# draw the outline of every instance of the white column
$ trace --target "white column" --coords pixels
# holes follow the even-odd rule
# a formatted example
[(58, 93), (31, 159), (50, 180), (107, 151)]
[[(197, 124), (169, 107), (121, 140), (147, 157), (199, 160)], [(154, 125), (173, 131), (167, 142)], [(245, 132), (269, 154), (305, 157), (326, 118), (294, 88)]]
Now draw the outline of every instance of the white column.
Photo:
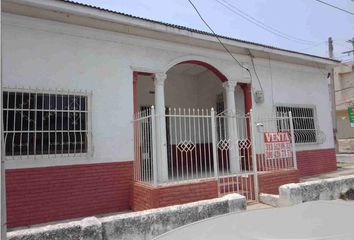
[(156, 137), (157, 155), (156, 153), (157, 161), (157, 172), (158, 182), (166, 182), (168, 179), (168, 171), (167, 152), (166, 129), (165, 110), (164, 87), (164, 83), (167, 77), (166, 73), (156, 73), (154, 78), (155, 90), (155, 98), (156, 120)]
[(228, 116), (227, 126), (228, 136), (230, 140), (229, 158), (230, 166), (230, 170), (232, 173), (236, 173), (240, 171), (240, 162), (239, 155), (238, 140), (236, 122), (236, 117), (235, 119), (236, 114), (235, 93), (235, 88), (237, 84), (237, 82), (233, 80), (226, 81), (223, 85), (226, 91), (226, 108), (227, 112), (230, 116), (229, 118)]

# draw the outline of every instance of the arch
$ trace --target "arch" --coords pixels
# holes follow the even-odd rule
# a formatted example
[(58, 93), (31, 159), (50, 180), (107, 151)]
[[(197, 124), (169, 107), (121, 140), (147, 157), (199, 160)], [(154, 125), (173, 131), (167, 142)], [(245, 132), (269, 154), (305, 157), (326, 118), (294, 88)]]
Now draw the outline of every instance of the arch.
[(163, 67), (163, 71), (166, 72), (173, 67), (179, 64), (190, 63), (190, 64), (194, 64), (205, 67), (206, 68), (217, 76), (222, 82), (227, 82), (228, 78), (225, 74), (220, 71), (221, 68), (222, 67), (215, 63), (210, 63), (210, 60), (204, 57), (191, 55), (189, 56), (185, 56), (175, 59), (168, 64)]

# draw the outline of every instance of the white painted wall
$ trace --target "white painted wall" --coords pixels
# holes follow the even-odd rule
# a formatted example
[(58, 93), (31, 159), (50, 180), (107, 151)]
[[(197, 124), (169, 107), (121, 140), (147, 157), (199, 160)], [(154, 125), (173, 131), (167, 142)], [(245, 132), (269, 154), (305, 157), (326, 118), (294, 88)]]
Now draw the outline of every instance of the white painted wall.
[[(92, 104), (92, 124), (94, 153), (91, 159), (37, 159), (33, 161), (27, 160), (6, 162), (8, 168), (71, 164), (75, 163), (125, 161), (133, 160), (133, 130), (131, 121), (133, 113), (133, 88), (132, 69), (137, 68), (149, 69), (156, 72), (164, 70), (167, 66), (178, 59), (183, 60), (203, 60), (217, 68), (228, 78), (238, 79), (245, 82), (242, 71), (226, 53), (219, 51), (132, 36), (111, 32), (9, 14), (4, 13), (2, 17), (3, 29), (3, 82), (5, 86), (16, 87), (78, 89), (93, 91)], [(273, 103), (289, 103), (316, 104), (320, 127), (325, 132), (327, 139), (324, 144), (307, 146), (312, 149), (333, 147), (331, 128), (327, 83), (319, 69), (303, 66), (272, 62), (272, 82), (267, 60), (256, 60), (257, 70), (262, 81), (266, 99), (265, 103), (254, 107), (256, 111), (271, 111)], [(166, 104), (172, 107), (173, 84), (182, 84), (171, 81), (171, 90), (166, 89)], [(235, 56), (242, 62), (249, 62), (249, 58), (245, 56)], [(202, 107), (209, 107), (215, 99), (209, 98)], [(213, 89), (213, 87), (202, 84), (201, 92)], [(179, 98), (181, 107), (187, 107), (190, 99), (183, 104), (184, 98)], [(185, 93), (190, 90), (184, 88)]]
[[(281, 104), (294, 104), (315, 106), (318, 122), (319, 129), (322, 131), (325, 138), (323, 144), (310, 144), (297, 146), (297, 150), (301, 150), (327, 148), (333, 148), (334, 144), (330, 111), (330, 102), (329, 98), (327, 74), (321, 69), (299, 65), (294, 65), (263, 59), (255, 59), (255, 63), (257, 72), (261, 81), (262, 86), (264, 90), (264, 96), (265, 100), (263, 104), (254, 104), (253, 108), (257, 116), (268, 115), (274, 110), (274, 105)], [(253, 85), (256, 89), (260, 89), (259, 85), (253, 73)]]

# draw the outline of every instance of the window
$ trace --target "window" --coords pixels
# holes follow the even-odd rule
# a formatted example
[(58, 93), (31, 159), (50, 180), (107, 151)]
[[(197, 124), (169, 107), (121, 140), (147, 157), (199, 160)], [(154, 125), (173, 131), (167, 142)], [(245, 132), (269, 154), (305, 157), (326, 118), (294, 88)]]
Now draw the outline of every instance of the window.
[(90, 136), (88, 104), (88, 94), (80, 93), (59, 92), (24, 90), (20, 89), (10, 90), (3, 90), (3, 118), (5, 154), (9, 157), (38, 155), (83, 154), (87, 153), (89, 149)]
[[(306, 107), (292, 106), (276, 106), (276, 112), (277, 116), (287, 116), (290, 110), (292, 114), (294, 131), (295, 143), (318, 143), (317, 134), (317, 122), (315, 108), (311, 107), (304, 106)], [(281, 125), (278, 121), (277, 126), (279, 132), (283, 130)]]

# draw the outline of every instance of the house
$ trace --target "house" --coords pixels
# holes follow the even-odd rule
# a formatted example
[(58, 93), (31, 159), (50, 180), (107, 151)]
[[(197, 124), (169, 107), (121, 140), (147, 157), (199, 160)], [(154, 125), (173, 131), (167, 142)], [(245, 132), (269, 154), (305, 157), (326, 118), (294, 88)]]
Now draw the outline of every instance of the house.
[(299, 176), (307, 176), (336, 170), (335, 148), (333, 139), (327, 74), (338, 62), (329, 59), (222, 36), (218, 36), (240, 63), (235, 62), (224, 50), (213, 35), (202, 31), (141, 18), (70, 1), (48, 0), (3, 0), (2, 5), (3, 82), (4, 132), (6, 167), (7, 221), (9, 228), (59, 220), (131, 210), (140, 210), (212, 198), (232, 192), (243, 194), (251, 201), (256, 201), (259, 192), (276, 193), (279, 185), (299, 181)]
[(354, 152), (354, 124), (351, 124), (349, 117), (348, 107), (352, 106), (354, 101), (354, 84), (353, 86), (354, 78), (354, 62), (350, 62), (334, 68), (335, 85), (336, 107), (337, 136), (339, 152), (344, 153), (350, 153)]

